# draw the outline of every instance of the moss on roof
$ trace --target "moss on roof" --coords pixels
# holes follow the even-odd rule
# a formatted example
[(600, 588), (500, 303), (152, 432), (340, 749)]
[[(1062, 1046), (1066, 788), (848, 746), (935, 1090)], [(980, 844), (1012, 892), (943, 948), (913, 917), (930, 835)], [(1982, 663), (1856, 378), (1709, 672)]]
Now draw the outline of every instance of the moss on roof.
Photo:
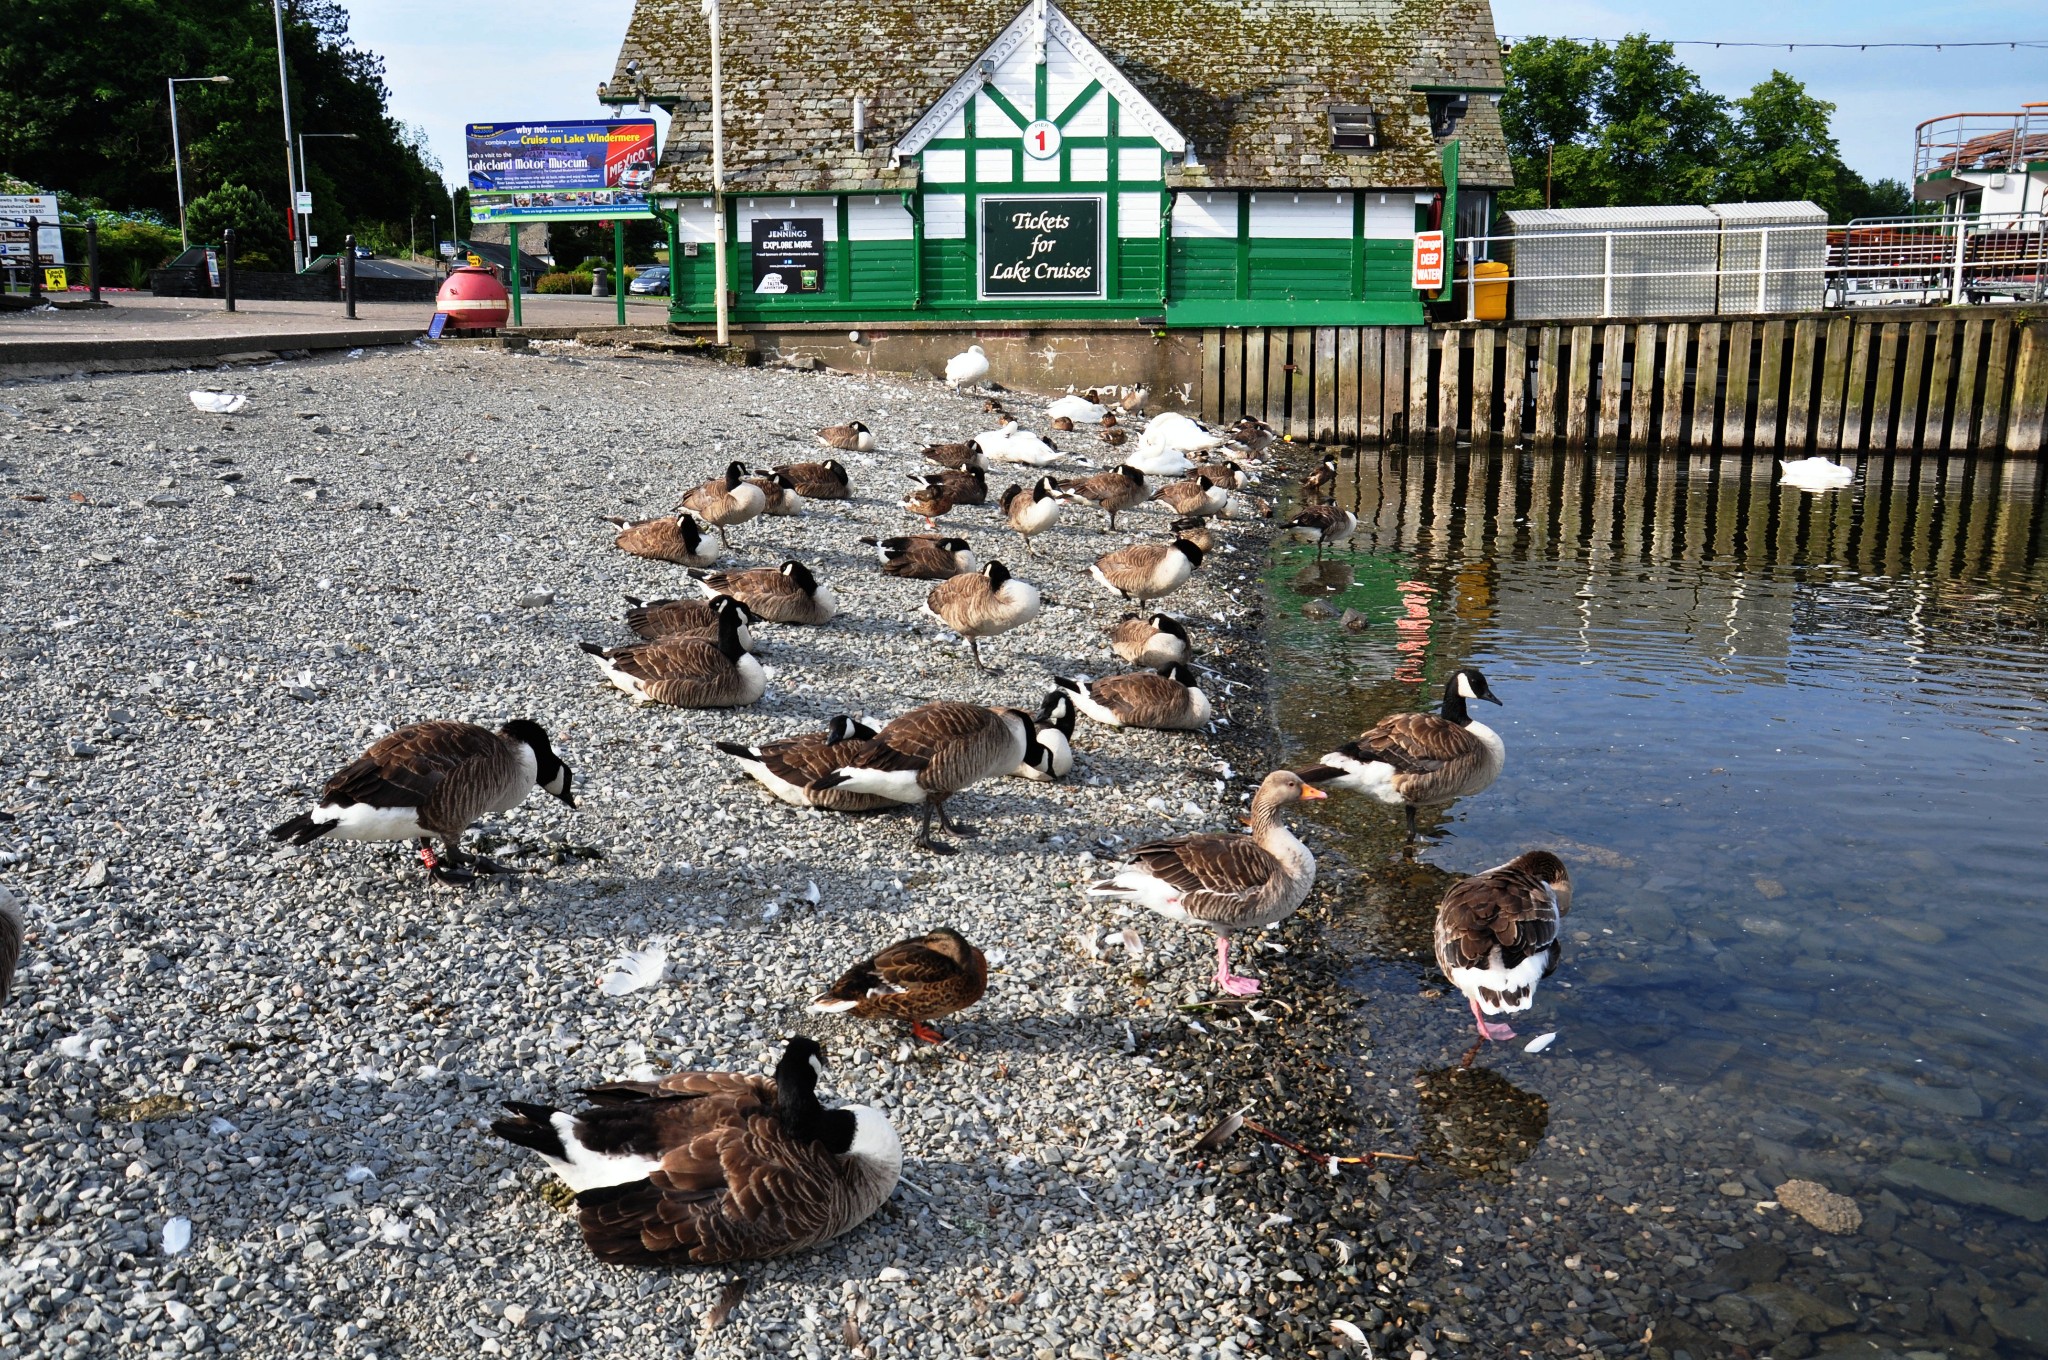
[[(1441, 172), (1420, 86), (1499, 87), (1504, 79), (1488, 0), (1071, 0), (1058, 6), (1193, 144), (1199, 163), (1169, 169), (1169, 181), (1183, 187), (1401, 188), (1435, 185)], [(890, 167), (890, 149), (1018, 14), (1024, 0), (930, 0), (793, 7), (760, 0), (723, 0), (727, 185), (735, 193), (886, 192), (916, 185), (915, 166)], [(656, 191), (697, 192), (709, 190), (709, 36), (698, 0), (638, 0), (610, 84), (615, 93), (636, 89), (625, 63), (636, 60), (646, 93), (674, 115)], [(1383, 149), (1369, 154), (1331, 149), (1326, 110), (1336, 104), (1369, 104), (1380, 112)], [(1506, 183), (1507, 158), (1494, 116), (1491, 131), (1464, 147), (1462, 174), (1467, 183)], [(867, 99), (867, 150), (853, 150), (851, 105), (855, 95)]]

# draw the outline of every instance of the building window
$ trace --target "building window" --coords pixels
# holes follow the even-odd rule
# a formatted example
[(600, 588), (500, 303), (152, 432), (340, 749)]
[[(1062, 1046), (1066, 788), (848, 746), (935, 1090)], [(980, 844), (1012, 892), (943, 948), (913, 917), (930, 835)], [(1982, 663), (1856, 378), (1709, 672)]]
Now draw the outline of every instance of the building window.
[(1368, 106), (1335, 106), (1329, 109), (1329, 122), (1333, 149), (1339, 151), (1372, 151), (1380, 148), (1378, 114)]

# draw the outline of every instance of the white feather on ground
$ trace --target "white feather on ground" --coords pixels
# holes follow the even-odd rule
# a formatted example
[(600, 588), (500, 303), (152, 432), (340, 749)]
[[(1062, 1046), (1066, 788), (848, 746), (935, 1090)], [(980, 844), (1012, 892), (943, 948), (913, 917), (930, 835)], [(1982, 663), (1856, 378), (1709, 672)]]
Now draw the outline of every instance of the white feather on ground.
[(165, 1254), (173, 1256), (183, 1253), (190, 1245), (192, 1237), (192, 1223), (187, 1217), (178, 1216), (168, 1220), (162, 1230), (162, 1244)]
[(188, 393), (191, 404), (200, 411), (217, 414), (232, 414), (240, 411), (247, 404), (247, 394), (208, 390), (195, 390)]
[(612, 962), (599, 982), (599, 987), (605, 996), (621, 996), (656, 985), (661, 982), (665, 973), (667, 958), (665, 947), (651, 943), (642, 949), (628, 952)]

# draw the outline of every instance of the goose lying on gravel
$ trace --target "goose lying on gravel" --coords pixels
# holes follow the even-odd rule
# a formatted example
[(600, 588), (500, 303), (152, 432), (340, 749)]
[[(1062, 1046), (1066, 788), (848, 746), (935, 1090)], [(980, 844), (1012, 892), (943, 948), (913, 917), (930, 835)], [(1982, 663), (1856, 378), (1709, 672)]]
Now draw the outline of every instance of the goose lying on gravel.
[(770, 471), (788, 478), (800, 495), (808, 499), (821, 500), (844, 500), (850, 498), (850, 477), (845, 467), (836, 460), (829, 459), (822, 462), (802, 462), (775, 466)]
[(865, 536), (858, 541), (876, 549), (883, 574), (899, 578), (943, 581), (964, 572), (975, 572), (978, 562), (965, 539), (935, 534), (919, 534), (878, 539)]
[(1191, 650), (1186, 628), (1175, 619), (1161, 612), (1145, 617), (1127, 613), (1110, 631), (1111, 649), (1118, 658), (1132, 665), (1154, 670), (1173, 663), (1187, 660)]
[(1171, 663), (1160, 672), (1138, 671), (1096, 679), (1054, 677), (1054, 685), (1072, 695), (1077, 708), (1092, 719), (1107, 726), (1192, 731), (1205, 729), (1214, 718), (1211, 702), (1198, 686), (1192, 671), (1185, 664)]
[(604, 521), (620, 528), (614, 540), (615, 546), (635, 556), (686, 566), (708, 566), (716, 560), (717, 549), (704, 549), (702, 529), (691, 515), (685, 513), (632, 523), (620, 517), (605, 516)]
[(831, 426), (818, 431), (817, 438), (820, 443), (837, 450), (866, 452), (876, 449), (876, 440), (869, 428), (858, 419), (847, 424)]
[[(437, 881), (470, 882), (474, 870), (495, 871), (497, 865), (461, 854), (458, 844), (466, 829), (483, 816), (516, 808), (538, 786), (573, 809), (572, 772), (554, 753), (547, 734), (539, 724), (522, 718), (493, 731), (460, 721), (429, 721), (401, 728), (382, 737), (325, 783), (316, 806), (270, 829), (269, 837), (302, 846), (324, 838), (354, 841), (420, 841), (422, 861)], [(437, 857), (428, 840), (439, 837), (444, 852)]]
[(830, 587), (820, 585), (806, 566), (791, 559), (777, 568), (762, 568), (739, 572), (691, 572), (706, 596), (726, 595), (743, 602), (759, 619), (778, 624), (821, 625), (837, 615), (836, 597)]
[(1040, 751), (1036, 756), (1018, 765), (1011, 773), (1034, 782), (1051, 782), (1064, 778), (1073, 768), (1073, 754), (1071, 740), (1077, 716), (1077, 710), (1070, 695), (1056, 689), (1046, 695), (1033, 724)]
[(582, 650), (594, 657), (608, 680), (639, 703), (698, 708), (733, 707), (755, 704), (765, 693), (765, 674), (759, 662), (739, 641), (740, 617), (736, 611), (720, 611), (718, 636), (715, 641), (691, 637), (669, 638), (608, 649), (588, 641), (580, 644)]
[(1048, 442), (1022, 429), (1015, 421), (1008, 421), (999, 429), (974, 436), (972, 441), (986, 458), (994, 461), (1039, 466), (1045, 466), (1062, 460), (1064, 455)]
[(785, 474), (768, 469), (757, 469), (756, 474), (747, 479), (747, 483), (759, 489), (764, 497), (763, 513), (768, 516), (787, 517), (800, 513), (802, 499), (793, 480)]
[(1230, 973), (1228, 948), (1234, 934), (1262, 929), (1291, 915), (1307, 897), (1317, 874), (1314, 856), (1278, 819), (1278, 810), (1292, 803), (1327, 796), (1289, 771), (1269, 772), (1252, 801), (1249, 835), (1189, 835), (1141, 845), (1131, 852), (1128, 865), (1110, 878), (1089, 884), (1086, 894), (1135, 902), (1171, 919), (1205, 926), (1217, 933), (1218, 964), (1214, 980), (1219, 989), (1234, 997), (1255, 994), (1259, 982)]
[(986, 991), (988, 975), (985, 955), (956, 930), (940, 928), (921, 936), (900, 941), (853, 966), (808, 1007), (815, 1014), (844, 1014), (863, 1019), (893, 1019), (911, 1022), (913, 1036), (925, 1043), (944, 1043), (944, 1036), (926, 1022), (955, 1013), (979, 1001)]
[(842, 787), (818, 788), (815, 782), (853, 758), (858, 744), (873, 740), (877, 731), (856, 719), (842, 714), (833, 718), (824, 732), (753, 745), (722, 741), (714, 742), (717, 749), (739, 761), (740, 767), (779, 800), (790, 805), (845, 812), (866, 812), (898, 805), (895, 801), (879, 795), (856, 793)]
[(624, 597), (629, 607), (624, 619), (626, 627), (639, 638), (649, 641), (689, 637), (715, 640), (719, 633), (721, 612), (728, 610), (738, 611), (741, 621), (737, 639), (746, 650), (754, 651), (755, 644), (750, 625), (755, 616), (743, 603), (729, 596), (719, 595), (708, 600), (690, 599), (661, 599), (645, 601), (633, 596)]
[(815, 1094), (825, 1069), (821, 1048), (801, 1035), (788, 1043), (772, 1080), (730, 1072), (684, 1072), (655, 1081), (609, 1083), (581, 1090), (588, 1104), (573, 1114), (547, 1106), (505, 1101), (509, 1116), (491, 1124), (495, 1136), (537, 1153), (576, 1195), (577, 1221), (589, 1248), (601, 1262), (638, 1265), (701, 1264), (775, 1258), (820, 1245), (860, 1225), (888, 1199), (901, 1175), (902, 1142), (885, 1115), (865, 1105), (826, 1109)]

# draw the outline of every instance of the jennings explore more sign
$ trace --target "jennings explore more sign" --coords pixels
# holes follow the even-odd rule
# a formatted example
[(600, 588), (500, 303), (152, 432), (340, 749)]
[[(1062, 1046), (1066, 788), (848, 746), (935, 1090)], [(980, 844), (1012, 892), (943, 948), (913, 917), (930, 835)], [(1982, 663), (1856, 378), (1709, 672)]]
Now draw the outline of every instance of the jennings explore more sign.
[(1072, 197), (985, 197), (981, 199), (981, 295), (986, 298), (1104, 298), (1104, 200), (1098, 196)]

